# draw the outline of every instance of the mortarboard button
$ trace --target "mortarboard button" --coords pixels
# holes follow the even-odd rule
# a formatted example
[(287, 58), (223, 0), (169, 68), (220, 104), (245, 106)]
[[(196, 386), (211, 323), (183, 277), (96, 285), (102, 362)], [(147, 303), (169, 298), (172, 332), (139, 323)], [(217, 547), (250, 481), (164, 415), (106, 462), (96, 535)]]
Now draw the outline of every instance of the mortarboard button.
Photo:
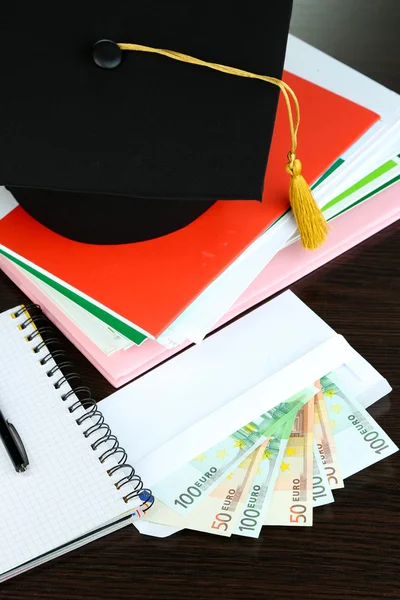
[(121, 63), (122, 59), (122, 51), (119, 46), (115, 42), (106, 39), (102, 39), (95, 43), (93, 49), (93, 59), (96, 65), (102, 68), (107, 69), (113, 69), (117, 67)]

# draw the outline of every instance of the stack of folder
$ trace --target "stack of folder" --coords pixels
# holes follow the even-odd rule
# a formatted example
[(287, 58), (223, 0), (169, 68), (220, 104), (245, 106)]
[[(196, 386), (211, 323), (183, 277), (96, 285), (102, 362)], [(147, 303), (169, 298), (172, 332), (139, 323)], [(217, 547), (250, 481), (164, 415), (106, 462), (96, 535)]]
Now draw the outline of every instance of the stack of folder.
[(279, 102), (265, 180), (262, 208), (254, 201), (218, 201), (191, 223), (172, 233), (146, 241), (113, 245), (84, 244), (62, 236), (38, 222), (26, 212), (8, 188), (0, 188), (0, 267), (45, 313), (115, 387), (123, 385), (193, 343), (200, 343), (209, 332), (261, 301), (323, 265), (398, 219), (400, 215), (400, 96), (296, 38), (289, 35), (283, 79), (295, 89), (302, 107), (302, 124), (304, 132), (299, 150), (314, 197), (329, 224), (328, 240), (319, 250), (307, 251), (302, 248), (293, 216), (286, 203), (287, 176), (281, 164), (287, 145), (287, 116), (283, 98)]

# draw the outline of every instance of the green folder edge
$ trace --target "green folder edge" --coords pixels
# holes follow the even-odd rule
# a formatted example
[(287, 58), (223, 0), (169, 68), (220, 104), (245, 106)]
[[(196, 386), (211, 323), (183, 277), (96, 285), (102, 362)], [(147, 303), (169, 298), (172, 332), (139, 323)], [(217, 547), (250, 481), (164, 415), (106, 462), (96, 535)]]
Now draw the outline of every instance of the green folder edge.
[(135, 344), (139, 345), (149, 337), (150, 337), (130, 326), (90, 301), (56, 281), (12, 255), (1, 249), (0, 254), (4, 256), (19, 266), (71, 300), (93, 315), (101, 320), (114, 330), (130, 340)]
[[(4, 256), (60, 293), (102, 321), (114, 330), (137, 345), (141, 344), (148, 338), (155, 339), (150, 334), (146, 334), (127, 324), (82, 296), (68, 288), (52, 278), (5, 251), (0, 248), (0, 254)], [(389, 160), (378, 168), (326, 204), (322, 209), (323, 211), (328, 209), (380, 176), (398, 165), (394, 160)], [(400, 180), (400, 174), (380, 186), (338, 213), (329, 220), (335, 218)], [(316, 188), (340, 166), (346, 161), (341, 158), (336, 161), (331, 166), (312, 187), (312, 190)], [(275, 225), (283, 216), (282, 214), (266, 231)]]

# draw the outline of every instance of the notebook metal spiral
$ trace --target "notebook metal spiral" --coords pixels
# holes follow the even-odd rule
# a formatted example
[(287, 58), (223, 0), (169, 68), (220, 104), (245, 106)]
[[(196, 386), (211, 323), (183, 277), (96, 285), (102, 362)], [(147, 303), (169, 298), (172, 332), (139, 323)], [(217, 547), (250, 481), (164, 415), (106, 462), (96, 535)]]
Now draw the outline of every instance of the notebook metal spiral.
[[(60, 390), (68, 382), (70, 389), (64, 393), (60, 393), (60, 399), (65, 402), (74, 397), (75, 401), (67, 406), (70, 413), (74, 413), (77, 409), (83, 407), (86, 412), (75, 420), (77, 425), (83, 428), (85, 423), (89, 421), (91, 425), (81, 431), (87, 439), (100, 430), (103, 434), (90, 444), (94, 452), (105, 443), (107, 448), (99, 457), (100, 462), (107, 467), (106, 462), (110, 457), (115, 457), (117, 464), (105, 470), (110, 477), (119, 472), (121, 477), (114, 485), (119, 490), (128, 484), (132, 484), (134, 489), (121, 497), (127, 503), (137, 497), (142, 501), (139, 511), (145, 512), (155, 503), (150, 489), (144, 488), (142, 480), (133, 467), (127, 463), (128, 457), (125, 449), (120, 446), (118, 439), (112, 432), (96, 402), (92, 397), (90, 389), (86, 386), (82, 385), (80, 375), (74, 370), (74, 364), (69, 359), (60, 339), (55, 335), (55, 330), (48, 319), (42, 312), (39, 305), (34, 304), (23, 305), (10, 316), (17, 319), (26, 313), (27, 318), (17, 326), (21, 330), (25, 330), (29, 325), (33, 325), (34, 330), (25, 337), (26, 342), (33, 343), (39, 337), (38, 343), (31, 348), (36, 355), (45, 347), (50, 351), (37, 362), (44, 367), (52, 358), (56, 364), (46, 371), (46, 375), (54, 381), (53, 385), (56, 390)], [(50, 350), (49, 346), (61, 346), (54, 350)], [(73, 387), (70, 383), (75, 381), (79, 382)], [(136, 509), (136, 517), (140, 515)], [(37, 314), (32, 313), (37, 310)]]

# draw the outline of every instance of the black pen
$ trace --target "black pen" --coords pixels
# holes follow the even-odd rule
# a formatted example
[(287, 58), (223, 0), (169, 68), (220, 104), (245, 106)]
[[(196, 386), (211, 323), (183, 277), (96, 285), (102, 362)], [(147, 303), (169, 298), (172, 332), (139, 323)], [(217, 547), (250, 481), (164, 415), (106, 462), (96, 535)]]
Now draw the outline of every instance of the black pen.
[(25, 472), (29, 464), (29, 461), (22, 441), (15, 427), (8, 421), (4, 417), (0, 409), (0, 438), (13, 464), (16, 471), (20, 473)]

